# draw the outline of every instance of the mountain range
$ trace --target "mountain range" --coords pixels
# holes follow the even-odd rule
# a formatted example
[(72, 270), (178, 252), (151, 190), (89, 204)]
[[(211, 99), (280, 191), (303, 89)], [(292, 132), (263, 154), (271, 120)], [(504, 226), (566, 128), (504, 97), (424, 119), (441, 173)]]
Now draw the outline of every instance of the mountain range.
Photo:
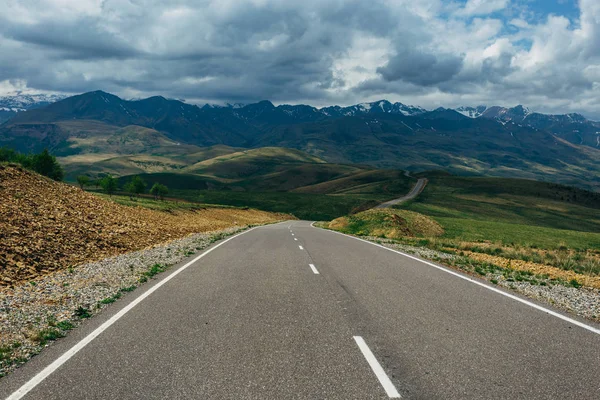
[[(0, 144), (24, 151), (38, 151), (45, 146), (64, 159), (92, 157), (99, 161), (105, 155), (113, 157), (134, 154), (158, 156), (181, 154), (208, 146), (223, 145), (239, 148), (284, 147), (299, 149), (329, 162), (366, 164), (380, 168), (401, 168), (415, 171), (437, 169), (463, 174), (520, 177), (559, 182), (596, 190), (600, 189), (600, 124), (578, 114), (548, 115), (531, 112), (521, 105), (513, 108), (491, 107), (462, 107), (456, 110), (444, 108), (429, 111), (422, 108), (384, 100), (345, 107), (336, 106), (317, 108), (306, 105), (274, 105), (267, 100), (248, 105), (198, 106), (158, 96), (131, 102), (100, 90), (62, 99), (51, 104), (17, 113), (0, 126)], [(121, 147), (114, 144), (124, 137), (134, 137), (136, 145)]]

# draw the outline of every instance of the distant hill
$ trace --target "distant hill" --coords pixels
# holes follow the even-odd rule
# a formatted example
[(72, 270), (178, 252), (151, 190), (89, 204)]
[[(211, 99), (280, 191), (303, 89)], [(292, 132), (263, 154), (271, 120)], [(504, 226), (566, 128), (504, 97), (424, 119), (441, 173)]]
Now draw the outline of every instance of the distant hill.
[[(318, 158), (295, 149), (268, 147), (257, 149), (241, 150), (194, 163), (182, 168), (159, 171), (137, 171), (130, 173), (141, 176), (145, 181), (162, 183), (175, 190), (221, 190), (263, 192), (282, 192), (293, 191), (299, 193), (330, 194), (352, 193), (375, 194), (391, 197), (407, 192), (416, 179), (405, 176), (401, 170), (378, 170), (368, 166), (328, 163)], [(122, 176), (121, 183), (127, 181), (130, 177)]]
[[(67, 98), (44, 107), (19, 113), (0, 127), (0, 144), (22, 151), (38, 151), (45, 146), (66, 160), (79, 155), (83, 166), (87, 156), (97, 162), (139, 154), (147, 155), (143, 160), (113, 160), (109, 169), (116, 171), (119, 163), (157, 165), (156, 171), (176, 170), (184, 164), (189, 167), (188, 155), (210, 146), (225, 146), (236, 148), (286, 147), (301, 150), (327, 162), (339, 164), (365, 164), (379, 168), (408, 169), (413, 171), (439, 169), (458, 174), (515, 177), (552, 181), (600, 191), (600, 151), (594, 143), (600, 144), (594, 123), (579, 116), (547, 116), (530, 112), (523, 107), (504, 109), (497, 107), (455, 110), (440, 108), (432, 111), (383, 100), (349, 107), (327, 107), (319, 109), (304, 105), (273, 105), (269, 100), (243, 106), (197, 106), (159, 97), (130, 101), (99, 91)], [(179, 159), (174, 162), (165, 161), (165, 157)]]

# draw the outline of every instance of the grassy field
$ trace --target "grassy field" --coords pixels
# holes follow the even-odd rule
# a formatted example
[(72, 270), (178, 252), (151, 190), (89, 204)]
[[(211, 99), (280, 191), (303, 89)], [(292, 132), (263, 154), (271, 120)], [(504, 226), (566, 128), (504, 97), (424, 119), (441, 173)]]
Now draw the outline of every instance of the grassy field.
[(155, 200), (146, 196), (135, 198), (121, 194), (116, 194), (112, 196), (96, 191), (92, 192), (102, 198), (123, 205), (134, 207), (142, 207), (160, 211), (195, 210), (207, 208), (253, 208), (266, 211), (289, 213), (299, 218), (309, 220), (330, 220), (340, 216), (365, 210), (384, 201), (388, 197), (373, 195), (340, 195), (304, 194), (281, 192), (242, 192), (207, 190), (171, 190), (167, 200)]
[(389, 199), (389, 195), (360, 194), (342, 195), (311, 194), (283, 192), (243, 192), (208, 190), (174, 190), (170, 192), (170, 196), (188, 200), (200, 203), (229, 205), (230, 206), (255, 208), (267, 211), (290, 213), (301, 219), (314, 220), (328, 220), (367, 209)]
[(445, 232), (443, 237), (464, 242), (478, 242), (487, 241), (501, 244), (505, 246), (519, 246), (552, 250), (566, 247), (573, 250), (580, 251), (591, 249), (600, 249), (600, 233), (550, 228), (540, 226), (491, 221), (466, 219), (462, 218), (444, 218), (434, 217), (444, 228)]
[[(460, 238), (466, 240), (479, 240), (485, 237), (489, 240), (501, 240), (507, 242), (537, 244), (549, 247), (548, 237), (552, 238), (558, 248), (562, 237), (574, 246), (580, 247), (575, 237), (587, 235), (570, 235), (567, 231), (600, 233), (600, 194), (564, 186), (534, 181), (471, 177), (434, 176), (420, 196), (412, 202), (398, 207), (432, 216), (446, 227), (447, 237)], [(589, 246), (593, 246), (595, 242), (589, 242)], [(547, 228), (535, 230), (534, 227)]]
[(109, 200), (122, 205), (133, 207), (141, 207), (153, 210), (160, 211), (170, 212), (182, 210), (187, 211), (194, 211), (207, 208), (236, 208), (238, 207), (214, 204), (203, 204), (189, 201), (172, 199), (158, 200), (148, 197), (131, 197), (127, 195), (114, 195), (110, 196), (103, 193), (95, 192), (96, 195), (105, 200)]
[(426, 246), (453, 251), (477, 253), (479, 258), (486, 257), (489, 262), (497, 262), (499, 257), (506, 259), (550, 266), (587, 275), (600, 275), (600, 194), (559, 185), (533, 181), (492, 178), (457, 177), (441, 174), (430, 177), (430, 183), (419, 197), (410, 203), (399, 206), (404, 209), (422, 213), (433, 218), (444, 228), (444, 235), (434, 240), (420, 241)]

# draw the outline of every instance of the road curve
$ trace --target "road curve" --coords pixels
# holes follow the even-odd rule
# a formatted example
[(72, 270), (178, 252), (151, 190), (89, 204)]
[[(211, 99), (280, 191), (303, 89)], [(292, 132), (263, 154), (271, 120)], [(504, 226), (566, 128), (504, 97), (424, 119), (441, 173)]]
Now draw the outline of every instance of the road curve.
[[(273, 399), (383, 399), (393, 397), (428, 399), (540, 399), (557, 398), (600, 399), (600, 332), (583, 328), (454, 275), (416, 260), (350, 237), (310, 226), (309, 222), (293, 221), (254, 229), (228, 241), (196, 261), (177, 268), (127, 296), (0, 381), (0, 398), (6, 398), (29, 382), (26, 399), (234, 399), (258, 398)], [(106, 328), (69, 358), (60, 358), (102, 325)], [(44, 369), (52, 371), (39, 383), (34, 377)]]
[(385, 202), (374, 207), (375, 208), (388, 208), (394, 205), (397, 205), (407, 201), (413, 199), (422, 192), (427, 184), (428, 180), (425, 178), (419, 178), (418, 180), (409, 193), (402, 197)]

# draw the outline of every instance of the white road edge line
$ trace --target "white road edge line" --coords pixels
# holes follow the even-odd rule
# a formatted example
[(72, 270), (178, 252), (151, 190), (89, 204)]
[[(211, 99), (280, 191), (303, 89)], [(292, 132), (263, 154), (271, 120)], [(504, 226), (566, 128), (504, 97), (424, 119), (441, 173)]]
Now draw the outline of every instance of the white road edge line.
[(141, 295), (100, 326), (53, 362), (24, 384), (16, 391), (9, 396), (6, 400), (16, 400), (20, 399), (33, 389), (51, 374), (102, 333), (137, 305), (177, 275), (202, 258), (214, 250), (231, 240), (239, 236), (256, 229), (256, 226), (233, 236), (214, 246), (195, 258), (166, 277)]
[(304, 250), (303, 246), (299, 245), (299, 249), (302, 250)]
[(374, 355), (364, 340), (361, 336), (353, 336), (356, 343), (376, 376), (386, 392), (389, 398), (402, 398), (394, 385), (379, 363)]
[(372, 242), (349, 235), (334, 231), (321, 228), (314, 227), (314, 221), (310, 226), (316, 229), (322, 229), (326, 231), (356, 239), (384, 249), (404, 256), (420, 262), (472, 283), (526, 305), (580, 327), (596, 334), (600, 334), (600, 329), (596, 328), (573, 319), (524, 299), (498, 289), (446, 268), (410, 255)]
[(314, 264), (309, 264), (309, 265), (312, 270), (314, 274), (319, 274), (319, 273)]

